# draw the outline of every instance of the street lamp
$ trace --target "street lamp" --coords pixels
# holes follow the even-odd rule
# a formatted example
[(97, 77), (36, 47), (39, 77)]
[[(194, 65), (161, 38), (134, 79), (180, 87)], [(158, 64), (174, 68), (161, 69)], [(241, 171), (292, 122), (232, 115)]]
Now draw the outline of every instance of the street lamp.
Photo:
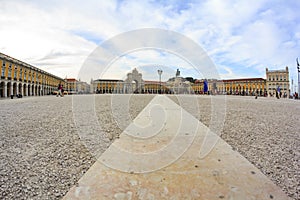
[(163, 71), (160, 69), (158, 70), (157, 71), (159, 75), (159, 79), (160, 89), (159, 90), (161, 95), (161, 75)]
[(300, 70), (300, 66), (298, 61), (298, 57), (297, 59), (297, 68), (298, 72), (297, 70), (298, 74), (298, 97), (299, 99), (300, 89), (300, 82), (299, 78)]

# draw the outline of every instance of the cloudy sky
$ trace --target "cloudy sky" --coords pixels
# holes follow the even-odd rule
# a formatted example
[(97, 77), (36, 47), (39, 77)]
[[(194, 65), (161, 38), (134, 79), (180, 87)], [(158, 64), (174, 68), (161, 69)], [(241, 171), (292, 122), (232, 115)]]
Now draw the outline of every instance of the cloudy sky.
[[(283, 69), (288, 65), (290, 69), (290, 77), (297, 81), (296, 58), (300, 56), (300, 1), (292, 0), (259, 0), (255, 1), (241, 0), (222, 0), (150, 1), (110, 1), (88, 0), (84, 1), (74, 0), (0, 0), (0, 52), (4, 53), (61, 77), (71, 77), (80, 78), (80, 70), (91, 53), (106, 41), (126, 32), (146, 28), (155, 28), (177, 32), (197, 43), (207, 54), (215, 65), (220, 77), (224, 79), (247, 77), (265, 77), (265, 68), (274, 69)], [(98, 70), (105, 73), (94, 72), (96, 77), (123, 79), (126, 74), (135, 67), (139, 69), (147, 80), (157, 80), (157, 68), (163, 68), (164, 72), (162, 78), (166, 79), (174, 75), (177, 68), (179, 68), (182, 76), (193, 76), (198, 79), (202, 75), (185, 60), (178, 56), (164, 50), (146, 49), (141, 49), (125, 54), (114, 60), (108, 68)]]

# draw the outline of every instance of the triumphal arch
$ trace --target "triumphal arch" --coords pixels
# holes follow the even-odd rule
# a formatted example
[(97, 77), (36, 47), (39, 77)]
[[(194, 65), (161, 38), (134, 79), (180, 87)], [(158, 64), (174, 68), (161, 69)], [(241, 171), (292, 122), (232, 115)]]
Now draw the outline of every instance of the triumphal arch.
[(145, 84), (142, 78), (142, 74), (138, 72), (138, 71), (135, 67), (132, 72), (127, 74), (127, 77), (125, 81), (124, 90), (125, 88), (125, 93), (142, 93), (143, 90), (144, 92), (144, 84)]

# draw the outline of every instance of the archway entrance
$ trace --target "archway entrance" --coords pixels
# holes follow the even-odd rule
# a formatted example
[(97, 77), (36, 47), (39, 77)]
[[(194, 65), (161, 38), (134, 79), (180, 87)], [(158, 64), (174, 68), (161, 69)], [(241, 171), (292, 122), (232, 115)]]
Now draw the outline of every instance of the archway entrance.
[(15, 83), (17, 82), (13, 83), (13, 94), (15, 97), (18, 93), (17, 89), (18, 89), (17, 83)]
[(23, 96), (26, 96), (27, 95), (26, 91), (27, 85), (25, 83), (23, 86)]
[(29, 96), (31, 96), (31, 89), (30, 85), (28, 85), (27, 94)]
[(35, 96), (35, 89), (34, 85), (32, 85), (31, 90), (31, 96)]
[(19, 83), (18, 86), (18, 94), (21, 94), (23, 97), (24, 95), (22, 91), (22, 83)]
[(4, 82), (1, 82), (0, 85), (0, 97), (4, 97), (4, 91), (5, 87), (4, 86)]
[(133, 72), (127, 74), (127, 79), (125, 81), (125, 85), (124, 92), (127, 93), (142, 93), (144, 90), (144, 81), (142, 79), (142, 74), (138, 72), (136, 68), (132, 71)]
[(11, 82), (8, 82), (7, 85), (7, 96), (10, 97), (12, 91), (10, 90), (12, 89), (11, 86)]

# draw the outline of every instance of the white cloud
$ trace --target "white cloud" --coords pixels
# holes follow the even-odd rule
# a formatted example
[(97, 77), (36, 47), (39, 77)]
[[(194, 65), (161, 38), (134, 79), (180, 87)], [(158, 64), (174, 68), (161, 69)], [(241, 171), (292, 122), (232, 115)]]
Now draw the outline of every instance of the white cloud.
[[(206, 50), (218, 67), (222, 77), (230, 78), (253, 75), (264, 77), (265, 67), (274, 68), (284, 68), (286, 65), (293, 69), (290, 76), (295, 76), (295, 58), (300, 56), (300, 27), (298, 26), (300, 19), (299, 13), (300, 3), (295, 1), (278, 1), (274, 2), (265, 0), (261, 1), (232, 0), (228, 1), (216, 0), (182, 2), (173, 0), (168, 3), (161, 1), (99, 1), (93, 0), (83, 3), (79, 0), (71, 1), (42, 1), (2, 0), (0, 10), (0, 51), (41, 68), (62, 77), (76, 77), (87, 56), (102, 42), (118, 34), (135, 29), (151, 27), (167, 29), (176, 31), (189, 37), (199, 44)], [(124, 68), (125, 65), (132, 65), (138, 63), (138, 59), (133, 61), (123, 60), (123, 66), (113, 76), (129, 68)], [(148, 59), (153, 63), (159, 63), (162, 58), (160, 54), (149, 54)], [(178, 62), (183, 72), (190, 66)], [(170, 62), (169, 66), (173, 65), (173, 59), (165, 58), (165, 62)]]

